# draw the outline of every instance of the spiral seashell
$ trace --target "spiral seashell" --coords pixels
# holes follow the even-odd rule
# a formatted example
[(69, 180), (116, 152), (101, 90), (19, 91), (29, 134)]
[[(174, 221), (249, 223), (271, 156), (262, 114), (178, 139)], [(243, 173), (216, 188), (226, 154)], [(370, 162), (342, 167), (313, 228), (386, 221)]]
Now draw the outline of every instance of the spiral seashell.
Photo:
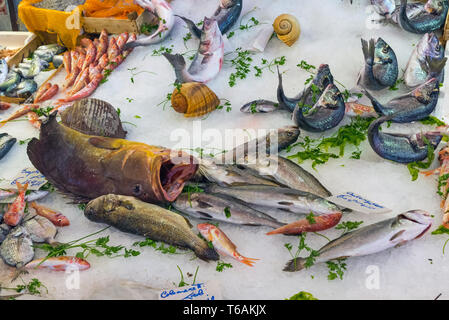
[(289, 46), (291, 46), (296, 42), (299, 37), (301, 32), (299, 23), (297, 19), (293, 15), (287, 14), (282, 14), (276, 18), (273, 24), (274, 31), (275, 31), (279, 39)]
[(196, 82), (189, 82), (187, 83), (183, 83), (179, 89), (175, 88), (172, 94), (171, 99), (172, 106), (174, 110), (180, 113), (183, 113), (185, 117), (199, 117), (215, 110), (219, 105), (220, 101), (214, 92), (208, 87), (205, 84)]

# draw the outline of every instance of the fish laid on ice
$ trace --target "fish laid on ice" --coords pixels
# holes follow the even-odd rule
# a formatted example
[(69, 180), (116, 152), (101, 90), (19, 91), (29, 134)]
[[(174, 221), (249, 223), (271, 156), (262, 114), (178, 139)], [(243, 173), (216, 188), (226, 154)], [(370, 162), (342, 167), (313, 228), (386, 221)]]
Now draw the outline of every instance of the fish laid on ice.
[(365, 95), (370, 99), (374, 108), (379, 115), (391, 116), (391, 121), (399, 123), (407, 123), (424, 119), (432, 113), (437, 105), (439, 94), (439, 82), (437, 78), (433, 78), (408, 93), (395, 98), (385, 104), (382, 104), (376, 99), (366, 90), (364, 90)]
[[(242, 0), (220, 0), (220, 4), (219, 6), (211, 18), (212, 19), (217, 20), (218, 25), (220, 30), (223, 35), (227, 33), (232, 27), (238, 19), (241, 13), (242, 9)], [(202, 37), (201, 36), (201, 31), (194, 22), (182, 16), (178, 16), (186, 23), (191, 33), (198, 38)]]
[(22, 225), (30, 236), (32, 241), (38, 243), (47, 243), (51, 244), (55, 242), (54, 238), (57, 234), (57, 230), (54, 224), (48, 219), (41, 216), (37, 215), (32, 218), (25, 220)]
[(159, 24), (158, 28), (154, 33), (149, 36), (130, 42), (126, 43), (124, 46), (124, 50), (128, 50), (137, 46), (144, 46), (154, 44), (164, 40), (170, 33), (173, 28), (175, 20), (172, 8), (165, 0), (135, 0), (136, 4), (149, 11), (153, 13), (157, 16), (159, 20)]
[(0, 133), (0, 159), (2, 159), (11, 149), (16, 142), (17, 140), (18, 139), (14, 138), (6, 133)]
[(237, 250), (236, 246), (227, 236), (222, 230), (215, 226), (207, 223), (197, 224), (197, 228), (201, 234), (206, 240), (211, 242), (214, 248), (221, 254), (233, 257), (235, 259), (240, 262), (252, 267), (258, 259), (248, 258), (241, 255)]
[(259, 99), (261, 100), (250, 101), (252, 102), (247, 103), (241, 107), (240, 111), (244, 113), (267, 113), (279, 110), (279, 103), (267, 100)]
[(193, 250), (196, 256), (204, 260), (218, 260), (219, 256), (214, 249), (210, 248), (206, 242), (195, 234), (191, 229), (191, 225), (185, 218), (178, 214), (155, 205), (143, 202), (133, 197), (124, 196), (109, 194), (95, 199), (88, 203), (85, 209), (84, 214), (89, 220), (108, 224), (122, 231), (143, 236), (157, 241), (161, 241), (171, 245), (183, 247)]
[(16, 182), (18, 190), (18, 194), (16, 198), (12, 204), (8, 208), (6, 212), (3, 217), (4, 222), (10, 226), (17, 226), (21, 222), (23, 217), (26, 204), (25, 199), (25, 194), (29, 184), (22, 185), (18, 182)]
[(305, 111), (305, 105), (301, 102), (296, 106), (292, 117), (296, 125), (300, 128), (310, 132), (322, 132), (334, 128), (342, 121), (345, 114), (345, 103), (342, 95), (337, 86), (330, 83), (313, 106)]
[(380, 90), (395, 85), (398, 77), (398, 63), (395, 52), (393, 50), (381, 37), (376, 40), (372, 39), (368, 42), (362, 38), (362, 48), (365, 60), (365, 64), (359, 75), (357, 82), (358, 86), (372, 90)]
[(448, 12), (449, 4), (448, 0), (437, 0), (438, 8), (434, 9), (429, 9), (431, 8), (430, 4), (425, 8), (433, 12), (426, 14), (420, 14), (412, 19), (407, 16), (407, 0), (401, 0), (401, 5), (398, 18), (398, 23), (401, 28), (409, 32), (419, 34), (423, 34), (427, 32), (435, 31), (439, 29), (445, 24), (446, 18)]
[(261, 185), (252, 185), (232, 187), (223, 187), (216, 185), (209, 185), (205, 187), (205, 193), (217, 194), (235, 198), (240, 200), (248, 206), (253, 206), (276, 208), (283, 212), (287, 212), (304, 215), (312, 212), (316, 215), (335, 213), (340, 212), (340, 209), (334, 204), (319, 196), (298, 190), (286, 188)]
[(12, 87), (13, 87), (19, 83), (21, 79), (21, 76), (16, 72), (12, 70), (10, 70), (6, 77), (4, 81), (0, 83), (0, 91), (5, 91)]
[(340, 221), (342, 216), (342, 212), (336, 212), (336, 213), (320, 215), (321, 216), (315, 216), (311, 218), (305, 218), (267, 233), (267, 235), (281, 234), (288, 235), (297, 235), (301, 234), (305, 232), (317, 232), (329, 229), (337, 225)]
[(58, 257), (54, 257), (37, 259), (30, 262), (24, 267), (27, 269), (43, 269), (53, 271), (62, 271), (71, 270), (71, 271), (75, 270), (82, 271), (86, 270), (90, 268), (89, 262), (83, 259), (75, 257), (65, 256), (60, 256)]
[(9, 68), (7, 63), (5, 59), (1, 59), (0, 62), (0, 83), (3, 83), (5, 81), (9, 71)]
[(37, 215), (47, 218), (50, 221), (56, 226), (60, 226), (61, 227), (70, 225), (68, 218), (59, 212), (50, 209), (44, 206), (36, 204), (38, 203), (32, 202), (31, 202), (31, 206), (35, 211)]
[(389, 120), (391, 120), (392, 116), (378, 118), (372, 122), (368, 130), (368, 139), (373, 150), (380, 156), (386, 159), (401, 163), (409, 163), (424, 160), (428, 155), (428, 147), (427, 140), (433, 149), (436, 149), (442, 138), (442, 136), (439, 131), (432, 131), (410, 135), (402, 134), (386, 133), (380, 130), (381, 124)]
[(280, 222), (272, 217), (261, 212), (253, 209), (238, 200), (234, 198), (222, 195), (216, 195), (204, 193), (182, 193), (172, 204), (175, 209), (194, 218), (217, 221), (228, 222), (226, 223), (254, 226), (266, 226), (276, 228), (283, 226), (285, 223)]
[(222, 67), (224, 56), (224, 47), (223, 38), (216, 21), (212, 19), (204, 18), (202, 34), (198, 50), (189, 68), (187, 69), (185, 60), (183, 56), (179, 54), (174, 55), (167, 53), (162, 53), (172, 65), (175, 71), (176, 78), (178, 83), (191, 82), (206, 82), (214, 78), (218, 74)]
[(134, 196), (144, 201), (157, 202), (174, 201), (182, 191), (185, 181), (189, 180), (195, 173), (198, 166), (192, 156), (182, 152), (120, 139), (85, 135), (57, 122), (55, 112), (42, 126), (39, 140), (35, 138), (30, 141), (27, 147), (27, 154), (34, 166), (46, 177), (48, 181), (62, 192), (86, 199), (91, 199), (103, 195), (111, 193)]
[[(362, 256), (377, 253), (391, 248), (400, 246), (412, 240), (419, 238), (431, 227), (432, 219), (427, 212), (419, 210), (414, 210), (400, 214), (396, 217), (384, 220), (349, 232), (330, 242), (318, 250), (319, 255), (315, 259), (315, 264), (334, 260), (357, 256)], [(287, 263), (284, 270), (289, 272), (298, 271), (304, 269), (306, 260), (305, 258), (295, 258)]]
[(24, 227), (18, 226), (12, 229), (6, 238), (0, 246), (0, 255), (3, 259), (5, 263), (12, 267), (21, 268), (24, 266), (34, 258), (34, 250), (32, 241), (30, 236), (27, 232)]
[(415, 47), (408, 61), (404, 75), (404, 82), (408, 87), (413, 88), (423, 84), (431, 78), (437, 78), (443, 83), (443, 79), (444, 67), (447, 59), (444, 55), (444, 48), (437, 37), (433, 32), (424, 34), (424, 35)]
[(39, 105), (31, 104), (29, 105), (25, 105), (21, 108), (15, 112), (6, 119), (0, 121), (0, 127), (4, 126), (6, 123), (12, 120), (14, 120), (25, 115), (29, 112), (35, 109), (39, 108)]

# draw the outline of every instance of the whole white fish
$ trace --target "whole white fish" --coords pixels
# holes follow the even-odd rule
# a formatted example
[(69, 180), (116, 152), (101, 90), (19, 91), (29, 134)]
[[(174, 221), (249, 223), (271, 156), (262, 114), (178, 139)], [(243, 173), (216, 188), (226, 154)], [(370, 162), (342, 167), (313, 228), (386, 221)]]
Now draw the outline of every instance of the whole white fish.
[(139, 46), (145, 46), (154, 44), (163, 41), (170, 33), (174, 26), (175, 18), (171, 6), (164, 0), (135, 0), (135, 3), (141, 7), (153, 13), (158, 17), (159, 21), (159, 25), (157, 30), (152, 34), (134, 41), (127, 42), (124, 46), (123, 50), (127, 50)]
[(432, 77), (437, 77), (442, 71), (446, 60), (444, 57), (444, 49), (436, 35), (433, 33), (426, 33), (415, 47), (410, 57), (404, 73), (404, 82), (408, 87), (413, 88), (422, 84)]
[[(400, 214), (393, 218), (387, 219), (350, 232), (330, 242), (324, 246), (318, 251), (319, 255), (315, 260), (315, 264), (337, 259), (341, 259), (356, 256), (362, 256), (376, 253), (393, 247), (397, 247), (420, 237), (431, 228), (432, 219), (429, 213), (421, 210), (413, 210)], [(288, 262), (283, 271), (297, 271), (302, 270), (305, 266), (306, 258), (296, 258)]]
[(183, 56), (179, 54), (174, 55), (167, 53), (163, 54), (174, 67), (177, 80), (178, 83), (191, 82), (206, 82), (214, 78), (218, 74), (222, 67), (224, 56), (224, 44), (222, 34), (219, 28), (217, 21), (209, 18), (205, 17), (203, 23), (203, 28), (199, 48), (189, 68), (187, 69), (185, 60)]

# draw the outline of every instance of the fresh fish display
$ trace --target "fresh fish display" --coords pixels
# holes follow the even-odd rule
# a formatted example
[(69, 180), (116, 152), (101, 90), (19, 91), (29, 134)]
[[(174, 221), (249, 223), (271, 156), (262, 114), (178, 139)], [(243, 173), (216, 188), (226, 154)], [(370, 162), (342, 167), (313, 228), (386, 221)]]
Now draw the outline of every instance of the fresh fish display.
[(364, 90), (365, 95), (370, 99), (374, 108), (379, 115), (391, 116), (391, 121), (399, 123), (407, 123), (423, 119), (430, 115), (434, 110), (437, 104), (439, 95), (439, 82), (437, 78), (432, 78), (412, 91), (393, 99), (386, 104), (382, 104), (376, 99), (366, 90)]
[(53, 225), (62, 227), (71, 225), (70, 224), (69, 219), (59, 212), (50, 209), (44, 206), (40, 205), (39, 205), (35, 202), (31, 202), (31, 207), (35, 210), (36, 214), (47, 219), (53, 223)]
[(255, 163), (250, 163), (246, 165), (241, 165), (240, 168), (244, 167), (254, 171), (262, 177), (273, 180), (284, 186), (294, 189), (314, 194), (321, 197), (326, 198), (332, 195), (330, 191), (324, 187), (318, 179), (299, 165), (296, 163), (286, 158), (279, 156), (273, 156), (261, 159)]
[(182, 193), (172, 204), (174, 208), (182, 213), (195, 218), (208, 220), (219, 221), (235, 224), (253, 226), (267, 226), (273, 228), (278, 228), (285, 225), (272, 217), (247, 206), (238, 200), (234, 198), (222, 195), (216, 195), (205, 193)]
[[(424, 8), (426, 4), (419, 2), (413, 2), (411, 3), (407, 3), (406, 8), (406, 14), (408, 18), (409, 19), (413, 19), (422, 14), (426, 14), (431, 13)], [(399, 24), (399, 17), (401, 9), (401, 4), (397, 5), (395, 9), (391, 15), (390, 20), (393, 24)], [(428, 1), (433, 3), (433, 0)]]
[(37, 88), (37, 84), (34, 80), (28, 79), (19, 83), (15, 89), (11, 94), (14, 96), (19, 97), (27, 97), (37, 91), (38, 87)]
[(260, 158), (264, 158), (270, 155), (274, 155), (283, 150), (298, 140), (300, 130), (295, 126), (287, 126), (274, 130), (270, 130), (265, 136), (252, 139), (249, 141), (237, 146), (233, 149), (225, 152), (214, 158), (221, 160), (221, 163), (235, 163), (240, 164), (249, 162), (252, 160)]
[(23, 226), (18, 226), (12, 229), (6, 238), (0, 246), (0, 256), (3, 258), (4, 262), (10, 266), (15, 267), (20, 269), (24, 266), (34, 258), (34, 250), (32, 241), (30, 236), (27, 232)]
[(276, 182), (247, 172), (241, 169), (236, 166), (230, 165), (219, 165), (208, 159), (203, 159), (200, 164), (198, 170), (198, 174), (206, 180), (224, 186), (252, 185), (261, 185), (280, 186)]
[(359, 75), (357, 82), (358, 85), (371, 90), (380, 90), (395, 85), (398, 77), (398, 64), (395, 52), (393, 50), (381, 37), (376, 40), (372, 39), (368, 42), (362, 38), (362, 48), (365, 61), (365, 65)]
[(90, 268), (89, 262), (83, 259), (75, 257), (65, 256), (58, 256), (60, 257), (55, 257), (36, 259), (26, 264), (25, 269), (41, 269), (53, 271), (58, 271), (75, 270), (82, 271), (86, 270)]
[(88, 203), (85, 209), (84, 214), (89, 220), (108, 224), (122, 231), (139, 235), (158, 241), (164, 242), (168, 244), (188, 248), (194, 251), (195, 255), (199, 258), (205, 260), (218, 260), (219, 256), (214, 249), (209, 248), (208, 244), (191, 230), (191, 226), (187, 219), (178, 214), (155, 205), (149, 204), (132, 197), (109, 194), (95, 199)]
[[(28, 202), (32, 202), (43, 198), (49, 194), (49, 191), (39, 190), (29, 190), (26, 192), (25, 201)], [(16, 198), (17, 194), (17, 192), (16, 191), (6, 190), (0, 190), (0, 203), (13, 203)]]
[(336, 213), (322, 215), (313, 217), (313, 222), (306, 218), (300, 220), (292, 223), (286, 226), (281, 227), (275, 230), (268, 232), (267, 235), (281, 234), (288, 235), (297, 235), (301, 234), (305, 232), (317, 232), (329, 229), (337, 225), (340, 222), (342, 215), (341, 211)]
[[(418, 238), (425, 234), (431, 226), (432, 220), (429, 213), (421, 210), (413, 210), (398, 215), (398, 216), (375, 223), (349, 232), (330, 242), (318, 250), (319, 255), (315, 259), (315, 264), (334, 260), (357, 256), (362, 256), (377, 253), (395, 247), (401, 246), (408, 242)], [(299, 271), (305, 268), (306, 258), (296, 258), (287, 263), (283, 271)]]
[(248, 206), (254, 205), (266, 207), (276, 208), (284, 212), (288, 212), (298, 214), (309, 214), (312, 212), (316, 215), (330, 214), (340, 212), (340, 209), (334, 204), (319, 196), (298, 190), (286, 188), (261, 185), (252, 185), (232, 187), (223, 187), (216, 185), (208, 185), (205, 189), (206, 193), (222, 195), (235, 198), (240, 200)]
[(285, 96), (282, 81), (282, 74), (278, 71), (278, 75), (279, 79), (277, 93), (277, 98), (280, 106), (292, 112), (294, 112), (300, 102), (302, 106), (311, 108), (313, 106), (317, 103), (322, 94), (329, 85), (334, 83), (334, 79), (328, 64), (321, 64), (318, 69), (316, 74), (312, 81), (312, 83), (298, 95), (293, 98), (289, 98)]
[(123, 128), (120, 118), (115, 108), (107, 102), (102, 100), (91, 98), (86, 98), (75, 102), (72, 106), (64, 110), (61, 114), (61, 119), (63, 124), (71, 128), (88, 135), (102, 136), (116, 138), (125, 138), (126, 132)]
[(449, 2), (446, 0), (441, 0), (437, 1), (438, 8), (432, 8), (430, 4), (426, 6), (426, 10), (432, 11), (426, 14), (422, 13), (412, 19), (407, 16), (407, 0), (401, 0), (401, 5), (398, 18), (398, 23), (400, 27), (406, 31), (413, 33), (419, 34), (423, 34), (429, 32), (435, 31), (439, 29), (444, 25), (448, 11), (449, 6)]
[(444, 67), (447, 59), (444, 55), (444, 48), (441, 44), (437, 36), (433, 33), (426, 33), (415, 47), (407, 64), (404, 74), (404, 83), (409, 87), (413, 88), (423, 84), (431, 78), (437, 78), (443, 83), (443, 77)]
[[(210, 19), (213, 19), (217, 21), (220, 30), (223, 35), (227, 33), (232, 27), (238, 19), (241, 13), (242, 9), (242, 0), (220, 0), (220, 4), (216, 11)], [(191, 33), (198, 38), (202, 37), (201, 36), (201, 31), (194, 22), (182, 16), (178, 16), (186, 23)]]
[(16, 142), (17, 140), (18, 139), (14, 138), (6, 133), (0, 133), (0, 159), (2, 159), (11, 149)]
[(8, 208), (6, 212), (3, 217), (3, 221), (10, 226), (16, 226), (22, 221), (26, 204), (25, 199), (25, 194), (29, 184), (22, 185), (17, 181), (16, 183), (18, 190), (18, 194), (16, 198), (12, 204)]
[(279, 110), (279, 103), (261, 99), (262, 100), (258, 100), (252, 101), (246, 104), (241, 107), (240, 111), (244, 113), (267, 113)]
[(0, 83), (3, 83), (5, 81), (9, 71), (9, 68), (7, 63), (5, 59), (0, 59)]
[(174, 25), (175, 20), (172, 8), (165, 0), (135, 0), (135, 3), (153, 13), (157, 16), (159, 20), (159, 24), (158, 28), (154, 33), (149, 36), (133, 41), (129, 42), (124, 45), (125, 50), (133, 48), (137, 46), (142, 46), (151, 45), (163, 41), (170, 33)]
[(12, 120), (14, 120), (25, 115), (34, 109), (39, 108), (39, 105), (31, 104), (29, 105), (23, 105), (23, 107), (18, 110), (6, 119), (0, 121), (0, 127), (4, 126), (6, 123)]
[(55, 242), (54, 239), (57, 233), (57, 229), (51, 221), (44, 217), (37, 215), (32, 218), (27, 219), (22, 223), (22, 227), (23, 226), (30, 236), (32, 241), (38, 243), (43, 243), (43, 242), (51, 244)]
[(430, 143), (430, 145), (435, 150), (442, 138), (442, 136), (439, 131), (432, 131), (410, 135), (402, 134), (386, 133), (380, 130), (381, 123), (391, 120), (392, 116), (387, 117), (382, 117), (372, 122), (368, 130), (368, 138), (371, 146), (376, 153), (383, 158), (401, 163), (409, 163), (424, 160), (428, 155), (428, 147), (426, 140)]
[(32, 61), (29, 69), (27, 74), (23, 76), (26, 78), (33, 78), (39, 74), (40, 72), (49, 67), (49, 63), (46, 61), (42, 59), (41, 59), (37, 56), (37, 57), (32, 59), (34, 60)]
[(34, 191), (30, 191), (25, 197), (25, 201), (27, 202), (31, 202), (42, 199), (43, 198), (49, 194), (49, 191), (39, 190), (32, 190)]
[(179, 54), (174, 55), (167, 53), (162, 53), (172, 65), (175, 71), (176, 78), (178, 83), (191, 82), (206, 82), (214, 78), (218, 74), (222, 67), (224, 56), (224, 47), (223, 38), (218, 26), (217, 21), (204, 17), (203, 26), (200, 43), (197, 53), (188, 69), (187, 69), (185, 60), (183, 56)]
[(10, 70), (6, 77), (6, 79), (1, 83), (0, 84), (0, 91), (5, 91), (12, 87), (20, 82), (21, 78), (21, 76), (16, 72), (12, 70)]
[(36, 97), (33, 103), (37, 103), (41, 102), (46, 101), (54, 97), (59, 91), (59, 86), (56, 84), (51, 85), (50, 83), (50, 87), (46, 90), (37, 98)]
[(197, 224), (197, 228), (201, 234), (207, 241), (211, 242), (213, 246), (217, 251), (218, 253), (232, 257), (238, 261), (252, 267), (258, 259), (248, 258), (241, 255), (237, 250), (236, 246), (227, 236), (222, 230), (215, 226), (207, 223)]
[(338, 88), (333, 84), (329, 84), (319, 98), (315, 105), (304, 112), (305, 106), (302, 101), (298, 104), (293, 112), (293, 119), (296, 125), (300, 128), (310, 132), (322, 132), (335, 127), (341, 122), (345, 114), (345, 105), (343, 97)]
[(47, 179), (51, 183), (62, 192), (86, 199), (91, 199), (105, 194), (112, 193), (134, 196), (142, 200), (159, 202), (172, 201), (181, 193), (185, 182), (195, 174), (198, 166), (192, 156), (185, 153), (125, 140), (112, 138), (85, 135), (57, 122), (54, 112), (47, 122), (42, 125), (39, 140), (34, 138), (28, 143), (27, 152), (29, 158), (33, 164)]
[(63, 55), (55, 55), (54, 57), (53, 55), (52, 61), (53, 65), (55, 68), (59, 68), (64, 62), (64, 58)]

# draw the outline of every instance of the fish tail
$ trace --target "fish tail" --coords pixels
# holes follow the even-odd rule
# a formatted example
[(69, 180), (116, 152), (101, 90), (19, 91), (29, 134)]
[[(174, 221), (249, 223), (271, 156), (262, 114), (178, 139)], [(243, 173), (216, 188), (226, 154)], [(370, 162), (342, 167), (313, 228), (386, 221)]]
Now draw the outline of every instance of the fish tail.
[(289, 261), (288, 261), (283, 270), (283, 271), (290, 272), (299, 271), (305, 268), (305, 264), (306, 260), (305, 258), (296, 258)]
[(201, 31), (192, 20), (191, 20), (179, 15), (174, 15), (182, 19), (186, 24), (191, 33), (197, 37), (198, 38), (202, 37), (201, 36)]
[(251, 267), (253, 267), (256, 261), (260, 259), (258, 259), (243, 257), (243, 255), (239, 261)]
[(168, 60), (175, 70), (175, 74), (178, 82), (183, 84), (183, 71), (184, 71), (186, 67), (186, 63), (184, 58), (182, 55), (178, 54), (173, 55), (168, 53), (163, 53), (163, 56)]
[(195, 250), (195, 255), (202, 260), (207, 261), (211, 261), (209, 260), (215, 261), (219, 260), (219, 256), (215, 249), (211, 248), (206, 244), (206, 247), (203, 247)]
[(123, 49), (123, 51), (135, 49), (133, 48), (140, 46), (139, 41), (138, 43), (136, 39), (135, 41), (130, 41), (124, 44)]
[(18, 267), (14, 273), (14, 274), (11, 280), (11, 283), (15, 281), (16, 279), (22, 275), (27, 274), (29, 273), (27, 272), (29, 271), (25, 270), (25, 266), (21, 266), (19, 267)]

